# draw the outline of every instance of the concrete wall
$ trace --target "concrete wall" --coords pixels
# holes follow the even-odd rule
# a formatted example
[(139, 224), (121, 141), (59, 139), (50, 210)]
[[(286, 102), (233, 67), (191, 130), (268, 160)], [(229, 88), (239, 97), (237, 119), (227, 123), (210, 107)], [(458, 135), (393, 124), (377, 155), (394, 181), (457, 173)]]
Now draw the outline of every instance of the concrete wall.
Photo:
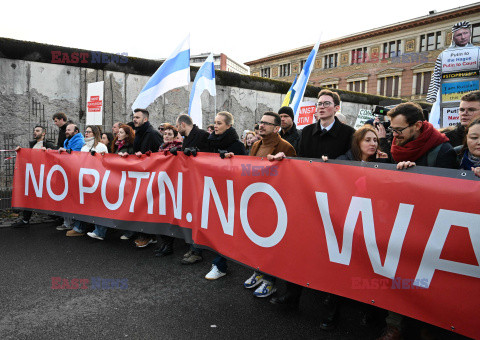
[[(86, 93), (87, 83), (105, 81), (104, 104), (104, 127), (108, 132), (115, 121), (131, 121), (131, 106), (140, 91), (148, 80), (148, 76), (118, 72), (84, 68), (73, 66), (0, 58), (0, 116), (2, 120), (0, 127), (0, 134), (15, 134), (15, 142), (24, 146), (31, 137), (31, 131), (40, 118), (34, 115), (32, 104), (32, 98), (44, 105), (46, 121), (51, 129), (55, 129), (50, 118), (56, 112), (65, 112), (70, 120), (80, 123), (82, 132), (85, 124)], [(204, 127), (213, 122), (215, 111), (230, 111), (236, 117), (234, 126), (239, 134), (246, 129), (252, 129), (255, 123), (259, 121), (264, 111), (279, 110), (285, 94), (267, 92), (230, 86), (217, 86), (217, 101), (206, 92), (201, 96), (204, 107)], [(173, 90), (158, 98), (149, 108), (152, 125), (157, 126), (162, 122), (174, 123), (177, 115), (188, 111), (189, 92), (192, 84), (187, 88)], [(360, 108), (371, 108), (371, 105), (342, 102), (342, 112), (349, 118), (349, 122), (352, 126)], [(304, 98), (309, 101), (316, 98)]]

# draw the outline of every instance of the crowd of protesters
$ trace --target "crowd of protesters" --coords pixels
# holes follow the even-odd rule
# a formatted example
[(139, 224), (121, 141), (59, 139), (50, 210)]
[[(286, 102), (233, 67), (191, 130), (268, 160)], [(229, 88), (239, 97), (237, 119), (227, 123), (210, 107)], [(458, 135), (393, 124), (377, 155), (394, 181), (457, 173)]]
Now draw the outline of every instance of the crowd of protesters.
[[(225, 111), (217, 113), (214, 124), (208, 126), (207, 131), (198, 128), (188, 115), (180, 114), (174, 124), (162, 123), (156, 131), (149, 121), (149, 112), (144, 109), (135, 109), (132, 123), (127, 124), (118, 122), (113, 125), (112, 132), (103, 132), (96, 126), (86, 126), (84, 137), (76, 124), (67, 120), (66, 114), (58, 113), (52, 117), (59, 130), (57, 145), (45, 140), (45, 127), (35, 126), (30, 147), (37, 149), (58, 149), (58, 153), (70, 150), (84, 152), (115, 153), (122, 157), (157, 152), (166, 152), (195, 150), (203, 152), (222, 153), (222, 157), (229, 158), (235, 155), (246, 155), (264, 157), (271, 161), (291, 157), (316, 158), (327, 162), (332, 159), (365, 162), (394, 163), (399, 171), (415, 166), (437, 167), (468, 170), (480, 177), (480, 90), (462, 96), (459, 110), (460, 123), (445, 134), (436, 129), (425, 119), (423, 110), (418, 104), (411, 102), (399, 104), (388, 112), (389, 127), (378, 123), (378, 119), (356, 130), (342, 121), (346, 117), (339, 116), (340, 96), (335, 92), (326, 89), (319, 92), (315, 114), (316, 122), (298, 131), (294, 121), (294, 111), (289, 107), (282, 107), (276, 112), (264, 112), (260, 122), (251, 130), (245, 130), (240, 138), (234, 127), (234, 115)], [(108, 230), (105, 226), (95, 225), (93, 231), (86, 233), (88, 226), (85, 222), (66, 219), (57, 230), (67, 230), (66, 236), (87, 236), (104, 241)], [(254, 288), (255, 297), (267, 297), (276, 292), (275, 277), (255, 271), (244, 283), (245, 288)], [(272, 304), (293, 308), (298, 308), (303, 287), (289, 282), (285, 292), (270, 299)], [(325, 300), (326, 310), (319, 324), (320, 329), (329, 330), (335, 326), (340, 298), (333, 294), (327, 294)], [(388, 325), (381, 339), (399, 339), (401, 335), (402, 316), (390, 311), (386, 319)], [(134, 238), (135, 247), (143, 248), (158, 242), (156, 235), (125, 231), (120, 238), (124, 240)], [(219, 279), (227, 274), (227, 260), (218, 254), (205, 278), (211, 280)], [(159, 236), (160, 244), (154, 251), (155, 256), (162, 257), (174, 254), (174, 236)], [(193, 264), (203, 261), (202, 250), (192, 245), (180, 261), (184, 264)], [(27, 226), (32, 212), (25, 211), (22, 218), (15, 226)]]

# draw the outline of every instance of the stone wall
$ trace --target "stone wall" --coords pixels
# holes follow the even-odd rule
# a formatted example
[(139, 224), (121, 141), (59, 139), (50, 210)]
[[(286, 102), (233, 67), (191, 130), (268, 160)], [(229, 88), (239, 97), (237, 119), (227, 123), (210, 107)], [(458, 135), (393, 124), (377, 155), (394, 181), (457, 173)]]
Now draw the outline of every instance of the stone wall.
[[(0, 116), (3, 122), (0, 127), (0, 134), (14, 134), (16, 142), (20, 145), (26, 145), (31, 136), (34, 125), (40, 122), (40, 117), (35, 116), (32, 106), (32, 99), (45, 107), (45, 118), (49, 128), (55, 129), (50, 118), (56, 112), (65, 112), (70, 120), (79, 123), (82, 131), (85, 123), (86, 93), (87, 83), (104, 80), (104, 129), (109, 132), (114, 122), (119, 121), (127, 122), (131, 120), (131, 106), (138, 94), (149, 78), (148, 76), (111, 71), (91, 69), (73, 66), (0, 58)], [(229, 86), (218, 85), (216, 100), (206, 92), (201, 96), (204, 107), (204, 127), (213, 122), (215, 111), (230, 111), (236, 117), (234, 126), (239, 133), (246, 129), (251, 129), (265, 111), (275, 111), (279, 109), (285, 94)], [(149, 108), (152, 125), (157, 126), (162, 122), (174, 123), (177, 115), (188, 111), (190, 84), (189, 88), (181, 88), (173, 90), (158, 98)], [(342, 112), (349, 118), (349, 124), (353, 124), (360, 108), (371, 108), (372, 104), (343, 101)], [(304, 100), (316, 100), (312, 96)]]

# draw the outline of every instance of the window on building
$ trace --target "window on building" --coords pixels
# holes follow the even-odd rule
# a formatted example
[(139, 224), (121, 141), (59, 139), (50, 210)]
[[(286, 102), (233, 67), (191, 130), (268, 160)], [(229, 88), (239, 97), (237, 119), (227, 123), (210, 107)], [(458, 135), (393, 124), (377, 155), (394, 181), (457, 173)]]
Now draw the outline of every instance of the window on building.
[(300, 61), (300, 67), (299, 71), (301, 71), (303, 68), (306, 62), (306, 59), (304, 59)]
[(415, 86), (416, 84), (415, 91), (415, 95), (426, 95), (428, 91), (429, 85), (431, 80), (432, 72), (430, 71), (426, 71), (428, 72), (424, 72), (416, 73), (416, 79)]
[(402, 40), (397, 40), (395, 41), (391, 41), (383, 44), (383, 58), (388, 58), (395, 57), (401, 55), (402, 44)]
[(391, 97), (398, 97), (399, 95), (400, 76), (391, 76), (379, 79), (380, 82), (379, 87), (379, 94), (384, 96)]
[(261, 77), (268, 78), (270, 78), (270, 67), (266, 68), (262, 68), (261, 71)]
[(479, 44), (480, 42), (480, 23), (478, 23), (473, 25), (472, 26), (472, 43), (477, 44)]
[(320, 87), (322, 87), (334, 89), (338, 89), (338, 84), (327, 84), (325, 85), (320, 85)]
[(425, 51), (430, 51), (438, 49), (441, 47), (441, 31), (437, 31), (432, 33), (426, 34), (420, 36), (420, 52)]
[(324, 69), (334, 68), (337, 67), (338, 61), (338, 53), (334, 53), (334, 54), (325, 55), (324, 58)]
[(364, 48), (360, 48), (352, 50), (352, 64), (364, 63), (366, 61), (367, 57), (367, 47), (362, 47)]
[(291, 70), (290, 63), (286, 64), (284, 64), (280, 65), (280, 69), (279, 76), (282, 77), (290, 76), (291, 72)]
[(348, 83), (348, 90), (351, 91), (366, 93), (367, 87), (366, 80), (359, 80), (355, 81), (352, 81)]

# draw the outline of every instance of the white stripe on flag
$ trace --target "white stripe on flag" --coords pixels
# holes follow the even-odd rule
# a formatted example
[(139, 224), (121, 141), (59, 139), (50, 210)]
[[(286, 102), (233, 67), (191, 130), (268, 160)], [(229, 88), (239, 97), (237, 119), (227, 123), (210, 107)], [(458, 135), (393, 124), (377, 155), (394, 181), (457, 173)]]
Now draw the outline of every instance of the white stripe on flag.
[(132, 105), (132, 110), (138, 108), (142, 108), (146, 109), (157, 98), (170, 90), (183, 86), (188, 86), (190, 82), (190, 61), (189, 36), (187, 36), (171, 55), (171, 56), (164, 61), (148, 81)]

